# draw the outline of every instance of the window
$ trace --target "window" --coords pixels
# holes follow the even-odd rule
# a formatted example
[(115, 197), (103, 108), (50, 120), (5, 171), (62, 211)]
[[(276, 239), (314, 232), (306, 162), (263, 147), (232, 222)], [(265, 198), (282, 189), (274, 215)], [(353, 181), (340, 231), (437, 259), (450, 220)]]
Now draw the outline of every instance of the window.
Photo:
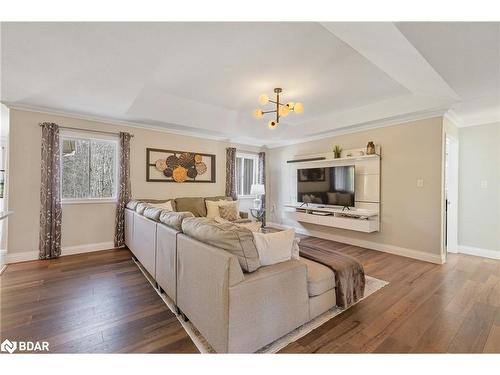
[(251, 185), (257, 183), (258, 177), (258, 155), (238, 153), (236, 155), (236, 191), (238, 196), (250, 196)]
[(113, 138), (106, 139), (78, 136), (63, 135), (61, 138), (61, 193), (63, 202), (90, 200), (115, 200), (117, 189), (116, 185), (117, 177), (117, 162), (118, 140)]

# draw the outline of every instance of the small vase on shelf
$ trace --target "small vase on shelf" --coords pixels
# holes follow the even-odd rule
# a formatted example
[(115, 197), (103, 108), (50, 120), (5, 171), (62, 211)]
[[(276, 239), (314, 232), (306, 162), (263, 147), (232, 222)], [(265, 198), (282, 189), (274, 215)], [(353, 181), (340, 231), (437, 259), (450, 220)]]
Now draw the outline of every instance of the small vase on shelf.
[(366, 151), (366, 155), (374, 155), (376, 151), (375, 152), (375, 147), (374, 142), (370, 141), (369, 141), (367, 145)]

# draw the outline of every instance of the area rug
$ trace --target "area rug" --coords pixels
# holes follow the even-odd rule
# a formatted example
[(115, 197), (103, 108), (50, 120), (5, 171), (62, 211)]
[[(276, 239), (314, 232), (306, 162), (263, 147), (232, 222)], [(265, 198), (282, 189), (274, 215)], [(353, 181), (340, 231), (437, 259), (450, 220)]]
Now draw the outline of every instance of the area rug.
[[(334, 307), (312, 320), (297, 328), (291, 332), (258, 350), (257, 353), (276, 353), (291, 343), (301, 338), (322, 325), (334, 317), (347, 310)], [(175, 315), (195, 345), (201, 353), (216, 353), (209, 344), (195, 327), (189, 322), (185, 322), (176, 311), (173, 301), (166, 295), (159, 292), (155, 287), (155, 282), (151, 277), (144, 269), (140, 263), (134, 260), (134, 261), (156, 292), (168, 307)], [(387, 281), (381, 280), (370, 276), (366, 276), (365, 294), (363, 298), (356, 303), (358, 303), (389, 284)], [(356, 304), (349, 307), (350, 308)]]

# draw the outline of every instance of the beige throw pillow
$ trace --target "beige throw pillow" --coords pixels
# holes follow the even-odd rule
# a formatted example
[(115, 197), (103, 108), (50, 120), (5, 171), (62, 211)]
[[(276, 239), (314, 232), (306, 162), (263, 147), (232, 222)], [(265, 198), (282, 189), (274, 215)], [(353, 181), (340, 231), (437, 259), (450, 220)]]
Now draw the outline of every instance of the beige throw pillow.
[(209, 218), (215, 218), (220, 217), (219, 208), (222, 204), (225, 204), (229, 202), (225, 200), (221, 200), (215, 201), (205, 200), (206, 207), (207, 211), (207, 213), (206, 217)]
[(231, 202), (224, 202), (223, 204), (219, 205), (219, 216), (226, 220), (230, 221), (234, 221), (239, 219), (241, 218), (239, 212), (239, 202), (237, 201), (233, 201)]
[(292, 250), (295, 234), (294, 229), (290, 229), (273, 233), (263, 233), (255, 232), (253, 233), (255, 245), (257, 249), (261, 266), (266, 266), (287, 261), (292, 258)]

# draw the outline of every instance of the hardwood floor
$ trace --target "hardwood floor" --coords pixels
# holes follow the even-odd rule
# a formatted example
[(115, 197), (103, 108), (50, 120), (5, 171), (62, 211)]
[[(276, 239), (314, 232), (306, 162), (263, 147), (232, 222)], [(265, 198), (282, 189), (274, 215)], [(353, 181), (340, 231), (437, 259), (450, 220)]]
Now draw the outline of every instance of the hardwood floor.
[(78, 353), (138, 353), (155, 352), (162, 353), (197, 352), (197, 349), (176, 318), (157, 294), (132, 260), (129, 250), (111, 250), (64, 257), (48, 261), (35, 261), (9, 265), (0, 277), (1, 317), (0, 334), (2, 342), (5, 338), (12, 340), (49, 341), (51, 352)]
[[(363, 264), (368, 275), (389, 281), (389, 285), (283, 349), (281, 353), (379, 353), (500, 352), (500, 261), (462, 255), (450, 255), (447, 264), (441, 266), (348, 245), (332, 243), (334, 247), (359, 259)], [(15, 340), (48, 340), (52, 352), (74, 352), (95, 353), (118, 352), (157, 352), (162, 353), (197, 352), (196, 348), (175, 317), (165, 305), (133, 262), (129, 250), (110, 250), (100, 252), (64, 257), (55, 260), (29, 262), (10, 265), (0, 277), (1, 316), (0, 337)]]

